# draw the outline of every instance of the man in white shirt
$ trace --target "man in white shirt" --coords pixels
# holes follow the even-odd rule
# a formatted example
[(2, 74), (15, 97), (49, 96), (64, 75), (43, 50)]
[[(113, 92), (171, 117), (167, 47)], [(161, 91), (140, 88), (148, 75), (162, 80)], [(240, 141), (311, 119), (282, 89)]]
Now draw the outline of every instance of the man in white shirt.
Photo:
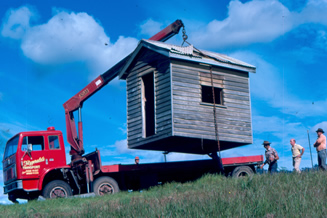
[(296, 140), (295, 139), (291, 139), (290, 141), (291, 147), (292, 145), (291, 149), (292, 153), (293, 163), (294, 170), (299, 173), (301, 172), (299, 168), (301, 160), (301, 158), (303, 154), (305, 149), (300, 145), (296, 144)]

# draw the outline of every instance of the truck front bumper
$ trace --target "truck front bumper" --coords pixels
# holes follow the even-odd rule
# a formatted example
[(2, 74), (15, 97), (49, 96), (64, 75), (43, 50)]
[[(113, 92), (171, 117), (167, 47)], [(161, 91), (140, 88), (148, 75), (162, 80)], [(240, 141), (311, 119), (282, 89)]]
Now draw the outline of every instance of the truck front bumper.
[(12, 182), (7, 185), (4, 186), (4, 194), (6, 194), (14, 190), (20, 189), (24, 189), (23, 188), (22, 180), (17, 180), (13, 182)]

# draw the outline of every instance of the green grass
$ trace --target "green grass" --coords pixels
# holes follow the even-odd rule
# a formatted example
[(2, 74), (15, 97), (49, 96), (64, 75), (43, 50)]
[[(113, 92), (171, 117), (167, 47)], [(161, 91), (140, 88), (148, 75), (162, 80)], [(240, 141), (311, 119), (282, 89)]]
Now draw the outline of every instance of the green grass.
[(220, 176), (210, 175), (205, 176), (197, 181), (183, 184), (177, 183), (172, 183), (161, 186), (155, 187), (141, 193), (137, 192), (130, 193), (122, 192), (115, 195), (102, 197), (62, 199), (41, 201), (36, 201), (25, 204), (17, 205), (0, 205), (1, 217), (61, 217), (65, 216), (72, 217), (173, 217), (269, 217), (283, 217), (287, 216), (294, 217), (327, 217), (327, 192), (326, 188), (327, 176), (327, 172), (305, 172), (301, 174), (286, 174), (282, 173), (275, 175), (256, 175), (251, 178), (234, 179)]

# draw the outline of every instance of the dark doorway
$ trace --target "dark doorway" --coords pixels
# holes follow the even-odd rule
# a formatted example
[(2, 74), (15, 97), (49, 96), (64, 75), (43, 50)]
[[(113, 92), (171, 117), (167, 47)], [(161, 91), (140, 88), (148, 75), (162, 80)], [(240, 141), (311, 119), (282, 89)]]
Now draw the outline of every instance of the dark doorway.
[(142, 89), (143, 87), (142, 94), (142, 101), (143, 109), (142, 107), (143, 121), (143, 137), (147, 137), (151, 136), (155, 134), (155, 105), (154, 84), (154, 78), (153, 73), (145, 74), (142, 78)]

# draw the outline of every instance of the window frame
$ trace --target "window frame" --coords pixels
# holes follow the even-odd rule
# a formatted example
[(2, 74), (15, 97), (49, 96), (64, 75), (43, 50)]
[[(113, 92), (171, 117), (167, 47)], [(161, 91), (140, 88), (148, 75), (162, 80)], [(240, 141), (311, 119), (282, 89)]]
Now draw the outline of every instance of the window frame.
[[(212, 93), (212, 86), (205, 85), (201, 84), (201, 104), (208, 105), (214, 105)], [(225, 107), (224, 102), (224, 97), (223, 88), (215, 86), (214, 85), (215, 95), (215, 100), (217, 100), (217, 96), (219, 96), (219, 103), (215, 102), (215, 104), (216, 106), (220, 106)], [(212, 101), (204, 101), (204, 96), (205, 98), (203, 91), (204, 91), (203, 88), (206, 87), (206, 88), (211, 90), (207, 92), (210, 92), (210, 96)], [(219, 95), (216, 95), (216, 90), (219, 90)]]
[[(48, 142), (49, 150), (60, 150), (61, 146), (60, 142), (59, 137), (58, 135), (48, 135), (47, 139), (48, 137)], [(56, 147), (52, 148), (51, 149), (50, 141), (50, 137), (56, 137), (58, 142), (59, 143), (57, 143), (59, 147), (57, 149)]]
[[(40, 137), (40, 138), (42, 137), (42, 140), (43, 144), (32, 144), (32, 148), (32, 152), (37, 152), (46, 150), (45, 149), (45, 143), (44, 136), (38, 136), (29, 135), (25, 135), (24, 137), (23, 135), (21, 147), (21, 151), (25, 152), (26, 151), (29, 143), (29, 139), (27, 138), (32, 137)], [(37, 150), (33, 149), (35, 148), (33, 145), (41, 145), (42, 150), (41, 148), (41, 150)], [(26, 144), (24, 144), (24, 140), (26, 136), (27, 140)], [(27, 145), (26, 150), (23, 150), (24, 145), (26, 145), (26, 147)]]

